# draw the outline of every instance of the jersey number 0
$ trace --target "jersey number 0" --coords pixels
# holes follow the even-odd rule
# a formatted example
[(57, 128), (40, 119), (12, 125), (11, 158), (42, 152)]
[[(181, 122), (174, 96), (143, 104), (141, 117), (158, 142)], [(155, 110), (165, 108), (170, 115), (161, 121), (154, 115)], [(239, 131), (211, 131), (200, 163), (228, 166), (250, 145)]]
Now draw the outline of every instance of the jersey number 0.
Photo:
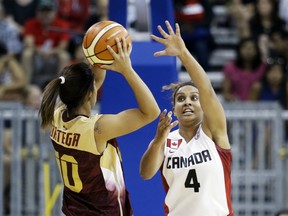
[(70, 156), (65, 154), (60, 157), (62, 158), (59, 158), (59, 154), (60, 153), (56, 152), (56, 158), (59, 169), (62, 176), (63, 181), (65, 186), (69, 188), (71, 190), (78, 193), (83, 189), (83, 185), (81, 180), (79, 176), (78, 167), (78, 163), (73, 156)]

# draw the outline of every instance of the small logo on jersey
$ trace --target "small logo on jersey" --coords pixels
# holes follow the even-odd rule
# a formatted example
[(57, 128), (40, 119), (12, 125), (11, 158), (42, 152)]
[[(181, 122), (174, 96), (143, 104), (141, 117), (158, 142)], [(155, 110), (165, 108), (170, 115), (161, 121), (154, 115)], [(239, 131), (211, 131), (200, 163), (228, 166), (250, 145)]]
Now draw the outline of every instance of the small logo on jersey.
[(197, 131), (195, 136), (195, 140), (198, 140), (200, 137), (200, 127)]
[(182, 142), (182, 139), (175, 140), (167, 139), (167, 147), (170, 148), (169, 151), (169, 153), (173, 153), (178, 149)]

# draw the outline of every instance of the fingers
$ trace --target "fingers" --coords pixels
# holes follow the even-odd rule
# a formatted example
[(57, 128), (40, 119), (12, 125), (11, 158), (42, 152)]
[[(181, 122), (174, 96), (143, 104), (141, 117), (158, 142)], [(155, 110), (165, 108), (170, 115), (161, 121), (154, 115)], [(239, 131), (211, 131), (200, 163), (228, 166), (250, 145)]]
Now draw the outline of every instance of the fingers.
[(178, 23), (176, 23), (175, 26), (175, 32), (177, 36), (180, 36), (180, 27)]
[(172, 119), (172, 111), (169, 111), (167, 115), (166, 116), (167, 111), (166, 109), (160, 114), (159, 127), (161, 130), (165, 130), (166, 128), (170, 126)]
[(160, 25), (158, 25), (157, 28), (160, 33), (163, 37), (163, 38), (167, 39), (169, 36), (170, 35), (166, 33)]
[(151, 35), (151, 38), (156, 41), (163, 44), (165, 43), (165, 39), (158, 37), (154, 35)]
[(166, 55), (166, 51), (164, 50), (156, 52), (153, 54), (155, 57), (162, 56)]
[(160, 121), (164, 119), (167, 112), (167, 110), (165, 108), (160, 115), (159, 120), (160, 118)]
[[(123, 52), (122, 45), (119, 39), (120, 38), (116, 38), (115, 40), (117, 45), (118, 53), (120, 56)], [(125, 47), (126, 45), (126, 40), (125, 42)], [(124, 44), (123, 45), (124, 47)]]
[(169, 33), (169, 35), (174, 35), (174, 31), (169, 22), (169, 21), (166, 20), (165, 23)]
[[(114, 58), (115, 58), (117, 54), (111, 47), (112, 46), (107, 45), (107, 49)], [(118, 44), (117, 43), (117, 45), (118, 45)]]
[[(120, 38), (122, 39), (122, 48), (124, 53), (127, 53), (127, 45), (125, 37)], [(121, 44), (120, 43), (120, 45), (121, 45)]]

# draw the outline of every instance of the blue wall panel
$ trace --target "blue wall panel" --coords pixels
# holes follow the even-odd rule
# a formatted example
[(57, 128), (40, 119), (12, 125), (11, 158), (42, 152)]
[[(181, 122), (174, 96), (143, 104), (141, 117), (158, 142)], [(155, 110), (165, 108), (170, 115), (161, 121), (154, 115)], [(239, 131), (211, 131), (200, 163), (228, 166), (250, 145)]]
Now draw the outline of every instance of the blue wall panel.
[[(123, 160), (124, 171), (127, 188), (130, 193), (132, 205), (134, 210), (135, 216), (154, 216), (164, 215), (163, 210), (164, 192), (159, 172), (153, 179), (145, 181), (140, 178), (139, 169), (140, 160), (150, 141), (155, 135), (158, 119), (157, 120), (135, 132), (118, 138)], [(161, 92), (162, 86), (178, 80), (175, 57), (153, 57), (153, 53), (164, 48), (161, 44), (150, 42), (133, 42), (133, 50), (131, 56), (133, 66), (135, 70), (148, 86), (152, 92), (158, 103), (161, 110), (165, 108), (171, 109), (170, 92)], [(137, 107), (137, 104), (133, 94), (125, 79), (119, 73), (108, 71), (106, 79), (103, 86), (103, 94), (101, 104), (101, 113), (116, 113), (128, 108)]]

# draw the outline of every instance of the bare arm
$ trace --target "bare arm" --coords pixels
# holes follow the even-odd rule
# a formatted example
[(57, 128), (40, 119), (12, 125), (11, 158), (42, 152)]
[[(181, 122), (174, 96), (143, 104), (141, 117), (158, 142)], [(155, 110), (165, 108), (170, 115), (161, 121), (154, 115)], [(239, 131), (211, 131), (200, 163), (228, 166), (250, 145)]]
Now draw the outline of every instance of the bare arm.
[(132, 45), (129, 43), (128, 47), (124, 38), (122, 38), (122, 46), (119, 40), (116, 40), (118, 48), (118, 55), (109, 45), (108, 48), (113, 57), (114, 57), (114, 61), (112, 65), (103, 65), (101, 68), (105, 70), (112, 70), (121, 73), (125, 78), (132, 90), (134, 94), (139, 107), (137, 108), (125, 110), (115, 115), (103, 115), (99, 120), (96, 127), (95, 131), (95, 135), (98, 141), (103, 141), (103, 142), (112, 138), (124, 135), (134, 131), (146, 125), (156, 119), (160, 112), (158, 105), (153, 95), (149, 89), (146, 85), (134, 70), (131, 65), (130, 54), (132, 50)]
[(234, 101), (238, 99), (231, 93), (231, 83), (230, 79), (225, 76), (224, 78), (222, 90), (223, 91), (222, 93), (225, 99), (225, 100), (230, 101)]
[(159, 118), (159, 121), (156, 134), (154, 138), (150, 143), (140, 162), (140, 174), (143, 179), (149, 179), (153, 177), (157, 172), (162, 164), (164, 159), (164, 146), (166, 138), (169, 134), (170, 130), (178, 124), (178, 121), (175, 121), (171, 124), (172, 118), (171, 116), (172, 114), (171, 110), (166, 116), (167, 111), (165, 109), (161, 114)]
[(26, 84), (25, 74), (23, 69), (20, 64), (21, 63), (18, 63), (16, 59), (12, 56), (7, 55), (5, 58), (7, 68), (11, 74), (12, 80), (12, 82), (5, 84), (4, 84), (0, 87), (5, 89), (5, 92), (11, 91), (18, 90), (24, 87)]
[(95, 80), (97, 89), (98, 91), (101, 87), (105, 79), (106, 75), (106, 70), (100, 68), (95, 66), (92, 66), (91, 68), (95, 75)]
[(186, 47), (184, 42), (180, 34), (180, 28), (178, 24), (175, 25), (176, 29), (175, 33), (168, 21), (165, 22), (168, 32), (167, 34), (160, 25), (158, 29), (161, 34), (164, 38), (160, 38), (152, 34), (152, 38), (158, 42), (166, 46), (166, 50), (159, 51), (154, 54), (156, 56), (177, 56), (185, 67), (189, 75), (198, 89), (200, 97), (199, 98), (201, 106), (204, 112), (204, 119), (202, 125), (203, 129), (212, 140), (222, 148), (230, 148), (227, 134), (226, 121), (224, 110), (217, 96), (207, 75), (203, 69), (190, 53)]

